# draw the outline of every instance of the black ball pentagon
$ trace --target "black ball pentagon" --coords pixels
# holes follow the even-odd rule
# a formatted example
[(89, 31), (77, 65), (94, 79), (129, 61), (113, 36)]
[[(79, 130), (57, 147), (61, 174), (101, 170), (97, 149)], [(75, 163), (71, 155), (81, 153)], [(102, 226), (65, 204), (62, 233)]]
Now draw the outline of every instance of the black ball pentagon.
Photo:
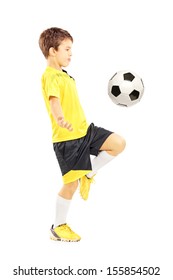
[(118, 103), (117, 105), (124, 107), (127, 107), (127, 105), (125, 104)]
[(136, 77), (131, 73), (130, 72), (126, 73), (122, 76), (124, 76), (124, 80), (130, 81), (134, 81), (132, 80)]
[(140, 94), (140, 92), (136, 90), (133, 90), (129, 95), (130, 99), (133, 101), (138, 99)]
[(114, 85), (113, 87), (112, 85), (111, 93), (116, 97), (118, 97), (121, 93), (119, 86)]

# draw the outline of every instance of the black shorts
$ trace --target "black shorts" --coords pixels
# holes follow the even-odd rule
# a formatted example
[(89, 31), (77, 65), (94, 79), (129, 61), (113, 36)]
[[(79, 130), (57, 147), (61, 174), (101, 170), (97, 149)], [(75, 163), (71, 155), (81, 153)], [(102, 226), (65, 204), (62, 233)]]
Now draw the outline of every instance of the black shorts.
[(64, 183), (72, 182), (80, 178), (91, 171), (92, 169), (90, 155), (94, 155), (97, 156), (99, 152), (102, 145), (108, 137), (112, 132), (103, 128), (96, 126), (92, 123), (89, 127), (85, 136), (81, 138), (73, 140), (65, 141), (61, 142), (53, 143), (53, 147), (60, 167), (63, 178)]

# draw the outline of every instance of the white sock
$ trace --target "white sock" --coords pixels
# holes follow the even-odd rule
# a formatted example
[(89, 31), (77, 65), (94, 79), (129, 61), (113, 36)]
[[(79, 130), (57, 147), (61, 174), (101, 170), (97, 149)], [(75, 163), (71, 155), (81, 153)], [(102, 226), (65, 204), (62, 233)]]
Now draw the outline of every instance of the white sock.
[(66, 220), (69, 208), (71, 201), (71, 200), (66, 199), (58, 195), (56, 201), (56, 209), (55, 220), (54, 227), (56, 227), (62, 224), (65, 224), (66, 222)]
[(113, 159), (116, 157), (109, 154), (105, 151), (101, 151), (98, 155), (98, 156), (95, 157), (92, 162), (92, 171), (86, 175), (89, 178), (93, 177), (97, 172), (97, 171)]

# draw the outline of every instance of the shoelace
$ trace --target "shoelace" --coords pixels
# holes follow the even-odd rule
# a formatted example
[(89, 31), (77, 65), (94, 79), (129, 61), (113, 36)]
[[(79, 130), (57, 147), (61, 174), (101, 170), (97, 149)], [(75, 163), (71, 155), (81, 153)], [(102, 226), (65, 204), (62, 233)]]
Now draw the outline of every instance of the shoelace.
[(65, 230), (70, 232), (73, 233), (73, 232), (70, 227), (66, 224), (60, 226)]

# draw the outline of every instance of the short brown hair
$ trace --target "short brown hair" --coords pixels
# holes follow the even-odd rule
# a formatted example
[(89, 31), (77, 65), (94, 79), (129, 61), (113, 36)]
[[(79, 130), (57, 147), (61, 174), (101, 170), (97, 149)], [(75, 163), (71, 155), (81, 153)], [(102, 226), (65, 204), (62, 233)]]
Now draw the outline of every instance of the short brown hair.
[(39, 38), (39, 46), (42, 52), (46, 59), (47, 58), (49, 54), (49, 50), (52, 46), (55, 50), (58, 50), (58, 48), (62, 41), (67, 38), (71, 40), (73, 43), (73, 38), (69, 33), (69, 32), (60, 28), (54, 27), (47, 29), (42, 32)]

